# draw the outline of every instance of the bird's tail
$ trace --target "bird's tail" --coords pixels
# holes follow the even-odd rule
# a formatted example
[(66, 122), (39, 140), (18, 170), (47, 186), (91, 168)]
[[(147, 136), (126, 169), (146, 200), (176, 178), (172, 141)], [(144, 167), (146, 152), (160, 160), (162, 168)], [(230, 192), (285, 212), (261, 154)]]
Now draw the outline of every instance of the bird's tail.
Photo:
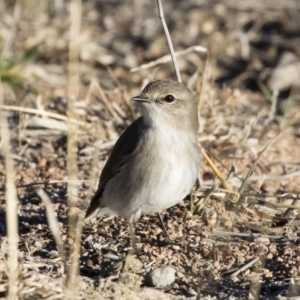
[(112, 210), (107, 207), (100, 204), (98, 198), (99, 197), (93, 197), (91, 201), (90, 205), (86, 212), (85, 219), (85, 221), (89, 221), (90, 220), (94, 217), (100, 217), (106, 215), (115, 215), (115, 214)]
[(103, 207), (99, 206), (99, 204), (97, 200), (96, 202), (94, 198), (93, 198), (90, 204), (90, 205), (87, 210), (85, 216), (85, 221), (88, 221), (98, 214), (98, 213), (101, 209)]

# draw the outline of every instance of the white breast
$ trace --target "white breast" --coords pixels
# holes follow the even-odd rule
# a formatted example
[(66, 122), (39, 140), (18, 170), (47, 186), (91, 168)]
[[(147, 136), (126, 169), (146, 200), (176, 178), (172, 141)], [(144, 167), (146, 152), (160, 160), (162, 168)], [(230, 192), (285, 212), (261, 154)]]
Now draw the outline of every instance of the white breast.
[(174, 136), (165, 128), (161, 132), (157, 133), (157, 142), (161, 145), (160, 150), (156, 157), (157, 161), (153, 163), (160, 168), (159, 173), (155, 171), (150, 174), (149, 183), (151, 187), (151, 192), (146, 199), (144, 199), (141, 209), (144, 214), (151, 214), (170, 207), (181, 201), (190, 191), (197, 177), (200, 163), (199, 147), (193, 143), (192, 139), (183, 132), (174, 132)]

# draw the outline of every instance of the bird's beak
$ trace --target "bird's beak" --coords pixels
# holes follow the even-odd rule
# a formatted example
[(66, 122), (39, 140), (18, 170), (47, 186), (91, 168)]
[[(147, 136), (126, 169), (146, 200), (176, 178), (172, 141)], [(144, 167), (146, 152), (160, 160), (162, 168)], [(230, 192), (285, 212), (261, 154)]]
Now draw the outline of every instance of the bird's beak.
[(152, 101), (148, 98), (144, 97), (146, 96), (138, 95), (140, 96), (136, 96), (131, 99), (133, 101), (139, 102), (142, 103), (151, 103)]

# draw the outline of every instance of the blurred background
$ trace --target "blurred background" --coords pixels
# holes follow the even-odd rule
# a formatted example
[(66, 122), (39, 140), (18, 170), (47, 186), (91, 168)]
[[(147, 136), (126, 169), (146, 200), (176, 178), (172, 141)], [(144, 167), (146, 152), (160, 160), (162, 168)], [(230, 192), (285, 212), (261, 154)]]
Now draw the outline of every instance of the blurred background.
[[(234, 164), (235, 174), (230, 181), (236, 191), (242, 183), (238, 177), (245, 177), (254, 161), (265, 146), (280, 133), (282, 134), (263, 155), (249, 182), (249, 191), (274, 196), (277, 202), (292, 203), (291, 199), (276, 198), (286, 193), (299, 194), (300, 142), (300, 2), (296, 0), (253, 0), (233, 1), (199, 0), (179, 1), (163, 0), (163, 8), (175, 51), (182, 51), (194, 46), (200, 46), (208, 50), (208, 54), (191, 50), (177, 59), (183, 80), (201, 100), (201, 121), (199, 141), (226, 177)], [(70, 33), (70, 0), (19, 1), (1, 0), (0, 5), (0, 71), (3, 99), (2, 109), (7, 117), (11, 133), (12, 155), (15, 165), (17, 185), (48, 180), (60, 181), (46, 188), (59, 218), (63, 235), (67, 242), (66, 224), (67, 214), (65, 182), (67, 178), (67, 124), (69, 51)], [(83, 212), (88, 202), (82, 199), (91, 197), (86, 188), (96, 186), (98, 176), (119, 134), (135, 119), (139, 112), (130, 102), (131, 97), (137, 95), (145, 84), (151, 80), (176, 77), (171, 63), (157, 63), (144, 69), (139, 67), (154, 61), (170, 53), (158, 14), (156, 1), (134, 0), (82, 0), (81, 16), (75, 16), (81, 24), (80, 34), (76, 38), (76, 46), (79, 52), (78, 65), (78, 93), (75, 103), (78, 143), (77, 153), (79, 188), (79, 205)], [(24, 241), (20, 248), (25, 254), (28, 248), (38, 259), (58, 257), (52, 237), (41, 240), (39, 244), (29, 238), (29, 232), (50, 234), (42, 203), (31, 188), (17, 189), (20, 202), (20, 233)], [(239, 231), (246, 228), (247, 232), (260, 231), (242, 223), (254, 219), (258, 222), (263, 222), (261, 214), (254, 211), (227, 212), (221, 203), (207, 201), (208, 212), (217, 205), (218, 225), (222, 228)], [(82, 253), (89, 252), (82, 260), (88, 278), (100, 274), (86, 271), (92, 264), (96, 269), (99, 263), (99, 249), (87, 250), (98, 236), (84, 232)], [(224, 272), (228, 266), (228, 262), (218, 264), (208, 278), (225, 280), (233, 290), (237, 287), (232, 282), (228, 283)], [(210, 186), (214, 175), (205, 161), (201, 169), (202, 184)], [(300, 269), (299, 262), (293, 269), (287, 261), (286, 277), (299, 276)], [(4, 158), (0, 154), (0, 188), (5, 186)], [(178, 259), (174, 264), (183, 272), (191, 271), (191, 265)], [(201, 232), (211, 229), (209, 221), (203, 221), (203, 215), (198, 215)], [(183, 285), (185, 289), (199, 285), (198, 280), (186, 279)], [(1, 220), (5, 220), (5, 199), (0, 190), (1, 210)], [(105, 230), (112, 230), (110, 237), (116, 237), (116, 223), (109, 223)], [(0, 221), (1, 239), (6, 232), (5, 221)], [(137, 230), (143, 238), (143, 226), (147, 227), (147, 219)], [(249, 246), (246, 257), (252, 257), (256, 252)], [(266, 278), (275, 282), (279, 278), (268, 273)], [(166, 263), (165, 258), (157, 258), (155, 265)], [(198, 265), (192, 271), (198, 273), (206, 266)], [(91, 285), (93, 281), (82, 283), (82, 290)], [(177, 293), (182, 287), (182, 277), (177, 283)], [(240, 258), (235, 260), (235, 267), (239, 266)], [(176, 210), (171, 213), (173, 217), (180, 213)], [(200, 253), (201, 259), (206, 260), (207, 256)], [(240, 280), (247, 282), (248, 278), (241, 276)], [(83, 182), (92, 176), (93, 181)], [(278, 250), (277, 259), (283, 254)], [(40, 277), (40, 283), (47, 279)], [(216, 215), (207, 213), (214, 219)], [(113, 238), (109, 243), (115, 243)]]

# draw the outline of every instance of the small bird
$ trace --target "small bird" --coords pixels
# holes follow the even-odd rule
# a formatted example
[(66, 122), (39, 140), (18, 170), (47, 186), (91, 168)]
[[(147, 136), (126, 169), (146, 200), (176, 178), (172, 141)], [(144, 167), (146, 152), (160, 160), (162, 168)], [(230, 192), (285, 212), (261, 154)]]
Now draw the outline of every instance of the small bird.
[[(198, 115), (197, 102), (191, 91), (184, 84), (171, 80), (158, 80), (150, 83), (145, 87), (139, 96), (131, 98), (142, 105), (142, 116), (132, 123), (121, 135), (114, 146), (110, 156), (101, 174), (98, 188), (86, 213), (86, 220), (96, 216), (102, 216), (108, 214), (118, 215), (128, 220), (132, 248), (134, 252), (136, 248), (134, 230), (134, 223), (144, 214), (155, 214), (178, 203), (188, 194), (196, 181), (201, 161), (200, 149), (197, 142), (198, 124)], [(166, 230), (159, 214), (165, 234)]]

